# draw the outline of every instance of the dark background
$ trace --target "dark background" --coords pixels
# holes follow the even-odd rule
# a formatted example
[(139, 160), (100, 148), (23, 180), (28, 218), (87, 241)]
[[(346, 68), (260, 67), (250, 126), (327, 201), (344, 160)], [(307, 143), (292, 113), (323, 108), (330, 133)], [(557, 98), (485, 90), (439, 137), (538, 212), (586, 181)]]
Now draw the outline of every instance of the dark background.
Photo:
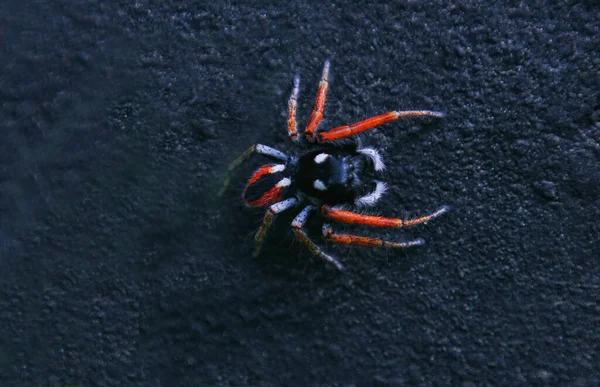
[[(600, 225), (600, 7), (596, 1), (569, 2), (405, 1), (372, 4), (368, 2), (293, 2), (284, 6), (260, 2), (98, 1), (3, 1), (0, 6), (0, 253), (0, 384), (198, 385), (583, 385), (600, 385)], [(383, 126), (363, 137), (382, 150), (388, 165), (385, 175), (391, 189), (374, 213), (390, 216), (419, 216), (450, 204), (453, 211), (426, 225), (407, 230), (350, 230), (397, 240), (425, 237), (425, 247), (403, 251), (344, 247), (323, 243), (317, 224), (310, 234), (347, 267), (342, 275), (311, 256), (289, 233), (290, 216), (279, 219), (261, 257), (252, 259), (253, 237), (263, 212), (245, 208), (239, 195), (249, 172), (263, 161), (258, 157), (237, 175), (227, 195), (220, 201), (216, 194), (230, 162), (253, 143), (260, 142), (292, 153), (300, 151), (286, 139), (286, 106), (295, 72), (302, 76), (298, 117), (302, 126), (310, 114), (324, 59), (332, 59), (330, 89), (323, 127), (337, 126), (395, 109), (425, 109), (445, 111), (445, 120), (408, 119)]]

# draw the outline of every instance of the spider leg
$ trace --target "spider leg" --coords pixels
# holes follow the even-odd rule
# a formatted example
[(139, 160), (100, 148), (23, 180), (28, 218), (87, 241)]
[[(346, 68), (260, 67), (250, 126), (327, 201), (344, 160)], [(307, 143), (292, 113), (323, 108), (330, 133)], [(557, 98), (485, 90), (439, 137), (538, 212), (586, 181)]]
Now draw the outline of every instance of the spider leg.
[(315, 130), (323, 117), (323, 113), (326, 100), (326, 96), (328, 87), (328, 76), (330, 63), (327, 60), (324, 65), (321, 81), (320, 81), (314, 109), (310, 117), (307, 125), (305, 131), (305, 138), (310, 142), (314, 141), (313, 135)]
[(261, 249), (262, 243), (267, 231), (271, 225), (275, 216), (279, 213), (289, 209), (296, 205), (298, 203), (298, 199), (294, 198), (290, 198), (271, 205), (265, 214), (262, 225), (261, 226), (255, 235), (255, 250), (254, 255), (255, 257), (259, 255)]
[(329, 224), (323, 224), (323, 234), (326, 239), (331, 242), (341, 244), (352, 244), (364, 246), (375, 247), (398, 248), (403, 248), (424, 245), (424, 239), (418, 239), (406, 242), (394, 242), (386, 241), (380, 238), (374, 238), (349, 234), (336, 234), (333, 229)]
[(298, 135), (296, 116), (297, 100), (299, 92), (299, 85), (300, 79), (297, 74), (294, 79), (294, 87), (288, 103), (288, 118), (287, 122), (288, 130), (288, 135), (292, 141), (297, 142), (299, 138)]
[(322, 205), (321, 210), (322, 214), (327, 218), (341, 223), (350, 224), (356, 224), (375, 227), (390, 228), (394, 228), (409, 227), (426, 222), (443, 214), (449, 210), (449, 207), (443, 206), (432, 214), (412, 219), (405, 220), (398, 218), (387, 218), (379, 216), (366, 215), (345, 210), (337, 209), (327, 205)]
[(260, 144), (255, 144), (250, 147), (240, 156), (230, 164), (228, 168), (227, 175), (220, 190), (218, 195), (222, 196), (226, 190), (229, 184), (235, 170), (238, 167), (255, 153), (259, 154), (278, 161), (284, 162), (288, 161), (289, 157), (282, 152), (276, 149)]
[(380, 115), (355, 123), (334, 128), (326, 132), (321, 132), (317, 134), (317, 142), (320, 143), (338, 140), (350, 137), (356, 134), (373, 128), (386, 123), (391, 122), (404, 117), (416, 117), (429, 116), (439, 118), (443, 117), (445, 115), (440, 112), (421, 110), (414, 111), (393, 111)]
[(324, 253), (308, 236), (304, 231), (303, 228), (310, 213), (314, 210), (314, 206), (308, 204), (296, 217), (292, 223), (292, 229), (297, 239), (301, 242), (315, 255), (328, 262), (332, 264), (339, 270), (343, 270), (343, 265), (334, 258)]

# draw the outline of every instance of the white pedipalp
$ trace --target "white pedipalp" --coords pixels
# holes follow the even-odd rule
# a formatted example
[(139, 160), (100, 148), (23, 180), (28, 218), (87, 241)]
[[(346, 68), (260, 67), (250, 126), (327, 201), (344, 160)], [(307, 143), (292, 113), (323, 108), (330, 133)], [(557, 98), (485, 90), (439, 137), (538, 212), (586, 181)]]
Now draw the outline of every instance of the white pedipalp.
[(355, 205), (358, 207), (366, 206), (369, 207), (375, 205), (377, 202), (383, 195), (387, 190), (387, 184), (380, 181), (376, 181), (376, 186), (374, 190), (370, 193), (359, 198), (355, 199)]
[(362, 148), (357, 150), (357, 152), (361, 153), (368, 157), (373, 163), (373, 164), (375, 171), (381, 171), (385, 169), (385, 165), (381, 156), (378, 151), (373, 148), (367, 147), (366, 148)]

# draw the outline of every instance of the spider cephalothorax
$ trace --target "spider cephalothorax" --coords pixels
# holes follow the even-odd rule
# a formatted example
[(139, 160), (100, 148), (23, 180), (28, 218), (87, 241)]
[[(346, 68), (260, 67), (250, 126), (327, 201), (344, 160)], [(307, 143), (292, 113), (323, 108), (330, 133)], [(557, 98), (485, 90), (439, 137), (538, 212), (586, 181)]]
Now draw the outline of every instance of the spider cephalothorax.
[[(289, 100), (288, 121), (288, 135), (296, 143), (301, 142), (316, 147), (299, 157), (292, 157), (273, 148), (260, 144), (253, 145), (230, 165), (227, 177), (220, 193), (222, 195), (229, 183), (233, 172), (240, 164), (255, 153), (268, 157), (277, 163), (260, 166), (250, 178), (243, 193), (243, 199), (248, 206), (268, 208), (260, 228), (255, 236), (255, 255), (259, 254), (264, 237), (276, 214), (298, 206), (304, 207), (292, 222), (292, 228), (297, 238), (315, 254), (341, 270), (343, 266), (334, 258), (324, 253), (305, 233), (304, 226), (310, 213), (318, 207), (323, 218), (347, 224), (355, 224), (378, 227), (401, 228), (423, 223), (446, 212), (446, 205), (430, 215), (408, 220), (367, 215), (351, 211), (348, 209), (374, 206), (386, 191), (387, 185), (376, 178), (377, 173), (386, 168), (378, 150), (356, 144), (349, 144), (344, 147), (332, 146), (334, 142), (352, 137), (356, 134), (402, 117), (428, 116), (441, 118), (444, 114), (433, 111), (393, 111), (352, 124), (338, 127), (327, 131), (317, 130), (323, 115), (328, 85), (329, 62), (325, 62), (315, 106), (302, 137), (298, 133), (296, 122), (296, 107), (299, 90), (299, 76), (295, 77), (293, 90)], [(376, 238), (346, 234), (337, 234), (329, 224), (323, 224), (324, 238), (335, 243), (385, 247), (407, 247), (421, 245), (425, 242), (421, 239), (405, 242), (391, 242)]]

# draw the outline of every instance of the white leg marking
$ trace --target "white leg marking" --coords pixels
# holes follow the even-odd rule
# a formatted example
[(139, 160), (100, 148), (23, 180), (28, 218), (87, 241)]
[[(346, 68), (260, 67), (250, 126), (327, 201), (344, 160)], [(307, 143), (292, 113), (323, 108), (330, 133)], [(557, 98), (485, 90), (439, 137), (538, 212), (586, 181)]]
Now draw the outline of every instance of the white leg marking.
[(396, 115), (400, 117), (422, 116), (430, 116), (438, 118), (442, 118), (446, 115), (442, 112), (423, 110), (415, 110), (413, 111), (395, 111)]
[(277, 164), (275, 165), (274, 165), (270, 168), (269, 173), (275, 173), (280, 172), (286, 169), (284, 164)]
[(425, 244), (425, 240), (421, 238), (418, 238), (418, 239), (411, 241), (406, 242), (404, 243), (405, 247), (421, 246)]
[(443, 206), (431, 215), (431, 218), (434, 218), (439, 216), (449, 211), (450, 209), (450, 207), (445, 205)]
[(275, 214), (277, 214), (290, 208), (297, 204), (298, 200), (295, 198), (290, 198), (277, 203), (276, 203), (271, 206), (270, 205), (270, 210)]
[(322, 79), (327, 80), (328, 78), (329, 71), (330, 65), (330, 61), (328, 60), (326, 60), (324, 64), (323, 72), (322, 77)]
[(300, 77), (297, 73), (294, 77), (294, 85), (291, 96), (290, 95), (290, 100), (292, 100), (296, 101), (298, 97), (299, 93)]
[(331, 256), (321, 251), (320, 250), (319, 258), (320, 256), (323, 260), (324, 259), (336, 267), (336, 268), (341, 271), (345, 268), (343, 266), (338, 260)]
[(309, 214), (314, 208), (315, 207), (311, 205), (307, 205), (294, 219), (292, 223), (292, 227), (301, 228), (303, 227), (306, 222), (307, 218)]
[(281, 161), (287, 161), (289, 157), (282, 152), (278, 150), (265, 145), (259, 144), (257, 144), (255, 150), (257, 153), (274, 158)]
[(291, 184), (291, 180), (287, 177), (282, 179), (275, 185), (278, 187), (286, 187), (290, 185)]

